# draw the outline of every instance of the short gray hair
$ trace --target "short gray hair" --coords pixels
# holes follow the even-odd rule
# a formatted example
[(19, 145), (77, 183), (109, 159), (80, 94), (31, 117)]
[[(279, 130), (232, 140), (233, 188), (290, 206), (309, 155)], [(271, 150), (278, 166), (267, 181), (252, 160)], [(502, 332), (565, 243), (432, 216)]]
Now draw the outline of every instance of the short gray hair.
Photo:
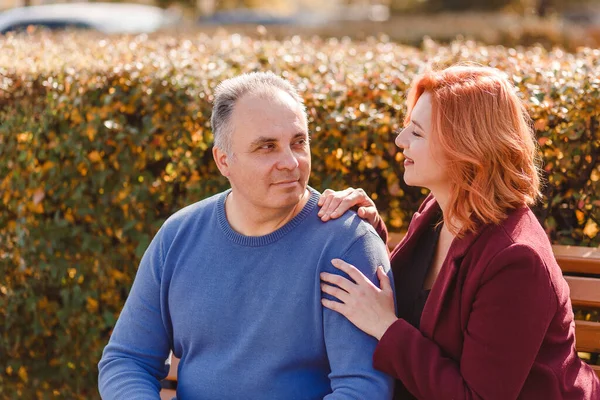
[(288, 81), (280, 77), (269, 71), (270, 72), (258, 72), (246, 73), (222, 82), (215, 88), (213, 107), (211, 118), (211, 124), (214, 137), (214, 145), (223, 151), (227, 154), (231, 154), (231, 136), (233, 129), (231, 122), (231, 118), (236, 102), (244, 95), (250, 93), (267, 93), (274, 89), (278, 89), (290, 95), (299, 105), (306, 118), (306, 113), (305, 106), (302, 98), (298, 93), (295, 87)]

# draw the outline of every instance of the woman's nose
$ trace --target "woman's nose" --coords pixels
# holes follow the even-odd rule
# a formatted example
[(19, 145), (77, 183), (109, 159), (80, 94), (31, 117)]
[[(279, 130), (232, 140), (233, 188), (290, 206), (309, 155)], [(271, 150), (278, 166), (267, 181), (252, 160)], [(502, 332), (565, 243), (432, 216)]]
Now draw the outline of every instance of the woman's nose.
[(404, 135), (403, 134), (405, 130), (403, 128), (403, 130), (399, 132), (395, 140), (395, 142), (396, 146), (402, 149), (404, 149), (408, 147), (407, 145), (407, 141), (404, 139)]

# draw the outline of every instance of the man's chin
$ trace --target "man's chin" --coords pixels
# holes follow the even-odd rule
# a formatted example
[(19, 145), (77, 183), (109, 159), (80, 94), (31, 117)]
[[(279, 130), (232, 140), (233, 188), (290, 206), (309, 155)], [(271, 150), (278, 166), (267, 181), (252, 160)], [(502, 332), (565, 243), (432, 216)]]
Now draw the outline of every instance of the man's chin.
[(294, 187), (285, 189), (279, 188), (278, 193), (272, 197), (273, 203), (277, 204), (281, 207), (295, 206), (304, 199), (305, 195), (309, 195), (306, 192), (306, 188), (299, 185), (297, 185)]

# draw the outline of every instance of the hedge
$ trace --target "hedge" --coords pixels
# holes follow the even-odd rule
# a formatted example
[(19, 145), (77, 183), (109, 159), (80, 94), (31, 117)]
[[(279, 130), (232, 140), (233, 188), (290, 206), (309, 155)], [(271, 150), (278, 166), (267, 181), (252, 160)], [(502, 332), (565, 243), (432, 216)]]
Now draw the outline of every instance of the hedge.
[(571, 54), (558, 49), (486, 47), (465, 40), (443, 46), (427, 40), (421, 50), (376, 39), (364, 41), (311, 39), (261, 40), (238, 35), (224, 36), (187, 35), (150, 38), (146, 36), (104, 38), (72, 32), (62, 35), (8, 36), (0, 39), (0, 346), (0, 398), (97, 399), (97, 362), (130, 288), (141, 255), (163, 221), (177, 209), (223, 190), (227, 185), (212, 162), (210, 120), (212, 93), (219, 81), (247, 71), (270, 70), (289, 78), (302, 91), (308, 108), (313, 158), (312, 187), (319, 188), (363, 187), (373, 197), (391, 229), (403, 230), (426, 191), (406, 186), (401, 179), (403, 169), (393, 138), (403, 116), (405, 94), (413, 77), (428, 65), (447, 66), (466, 59), (505, 70), (530, 108), (545, 163), (545, 198), (535, 210), (553, 242), (597, 247), (600, 243), (599, 150), (600, 50), (583, 49)]

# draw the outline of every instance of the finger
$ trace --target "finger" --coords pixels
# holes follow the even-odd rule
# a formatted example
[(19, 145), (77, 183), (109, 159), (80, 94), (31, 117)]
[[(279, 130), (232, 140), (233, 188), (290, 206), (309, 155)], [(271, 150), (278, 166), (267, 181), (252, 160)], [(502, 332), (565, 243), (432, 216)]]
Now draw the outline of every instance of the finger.
[(327, 196), (324, 201), (318, 214), (319, 217), (322, 217), (326, 215), (329, 208), (330, 203), (334, 200), (336, 195), (335, 196), (335, 193)]
[(345, 316), (346, 316), (346, 311), (345, 304), (335, 301), (323, 298), (321, 300), (322, 305), (327, 308), (337, 312)]
[(341, 301), (344, 303), (348, 302), (349, 297), (348, 292), (345, 291), (341, 289), (322, 282), (321, 287), (322, 292), (328, 294)]
[(324, 216), (328, 219), (332, 217), (336, 217), (340, 215), (334, 215), (335, 210), (337, 210), (339, 206), (344, 200), (345, 199), (339, 196), (334, 197), (326, 209), (323, 208), (325, 212)]
[(329, 207), (332, 208), (331, 217), (336, 218), (342, 215), (351, 208), (359, 203), (360, 198), (353, 193), (342, 199), (337, 205), (336, 208), (333, 208), (334, 204)]
[(321, 195), (318, 202), (318, 206), (322, 206), (325, 201), (327, 197), (335, 193), (334, 191), (330, 189), (326, 189)]
[(360, 218), (365, 220), (368, 222), (372, 225), (374, 225), (377, 220), (378, 216), (378, 213), (376, 208), (371, 206), (363, 206), (358, 209), (358, 214)]
[(381, 290), (387, 291), (391, 291), (392, 290), (391, 283), (389, 278), (385, 272), (382, 266), (379, 266), (377, 270), (378, 280), (379, 278), (380, 286)]
[(373, 202), (363, 189), (355, 189), (344, 198), (342, 202), (338, 207), (338, 209), (333, 211), (332, 216), (335, 217), (342, 215), (349, 209), (355, 206), (366, 207), (373, 207), (376, 211), (376, 208)]
[(323, 222), (330, 220), (331, 212), (336, 209), (340, 201), (344, 198), (355, 189), (352, 188), (348, 188), (338, 192), (333, 192), (325, 201), (318, 214), (321, 218)]
[(331, 262), (335, 267), (341, 270), (347, 274), (352, 279), (353, 279), (356, 284), (367, 283), (371, 284), (370, 280), (363, 275), (357, 268), (350, 264), (340, 259), (333, 259)]
[(348, 293), (352, 291), (355, 285), (356, 284), (347, 279), (341, 276), (336, 274), (326, 273), (320, 273), (320, 277), (322, 281), (339, 287)]

